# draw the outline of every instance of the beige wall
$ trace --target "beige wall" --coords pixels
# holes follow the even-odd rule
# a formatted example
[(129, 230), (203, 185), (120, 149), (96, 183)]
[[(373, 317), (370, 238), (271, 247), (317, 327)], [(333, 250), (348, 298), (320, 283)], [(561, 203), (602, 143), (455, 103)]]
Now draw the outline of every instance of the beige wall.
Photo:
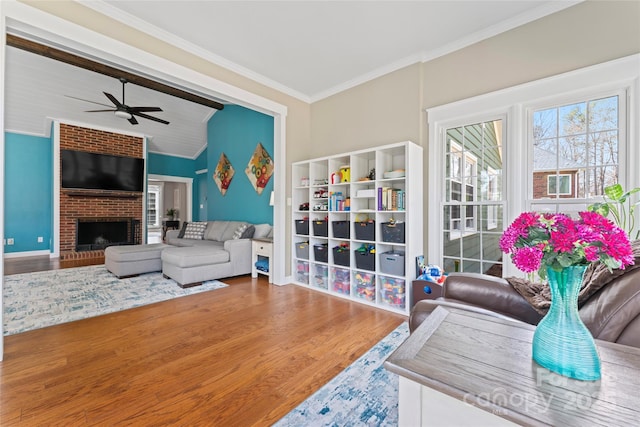
[(640, 1), (587, 1), (577, 5), (424, 64), (423, 80), (424, 84), (424, 108), (440, 105), (600, 63), (640, 52)]
[[(341, 152), (409, 139), (423, 146), (425, 170), (427, 166), (428, 145), (425, 109), (452, 102), (630, 55), (640, 52), (640, 1), (588, 1), (439, 58), (420, 64), (416, 64), (312, 104), (311, 109), (311, 157)], [(424, 170), (424, 191), (428, 191), (428, 171)], [(428, 209), (426, 196), (423, 212)], [(426, 226), (424, 241), (429, 237)]]
[(312, 104), (311, 109), (311, 146), (307, 158), (311, 158), (390, 143), (408, 140), (420, 142), (421, 108), (420, 90), (421, 64), (415, 64)]

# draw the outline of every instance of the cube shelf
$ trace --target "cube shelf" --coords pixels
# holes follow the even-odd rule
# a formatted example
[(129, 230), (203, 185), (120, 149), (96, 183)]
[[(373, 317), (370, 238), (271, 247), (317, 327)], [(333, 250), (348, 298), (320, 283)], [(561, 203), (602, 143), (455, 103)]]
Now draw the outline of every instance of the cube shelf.
[[(424, 255), (423, 234), (423, 148), (412, 142), (407, 141), (292, 163), (292, 235), (290, 239), (294, 284), (407, 315), (410, 309), (406, 295), (411, 295), (411, 284), (415, 278), (415, 262), (417, 255)], [(358, 251), (364, 245), (366, 250)]]

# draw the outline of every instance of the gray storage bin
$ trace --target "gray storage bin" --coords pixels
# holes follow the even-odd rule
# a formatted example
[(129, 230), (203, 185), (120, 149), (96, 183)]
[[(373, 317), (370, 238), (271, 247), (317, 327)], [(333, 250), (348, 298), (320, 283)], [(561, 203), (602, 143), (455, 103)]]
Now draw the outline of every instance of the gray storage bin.
[(389, 274), (399, 276), (405, 276), (405, 253), (401, 251), (391, 251), (380, 254), (380, 271), (385, 274)]
[(300, 242), (296, 243), (296, 257), (298, 258), (305, 259), (309, 259), (309, 243), (307, 242)]

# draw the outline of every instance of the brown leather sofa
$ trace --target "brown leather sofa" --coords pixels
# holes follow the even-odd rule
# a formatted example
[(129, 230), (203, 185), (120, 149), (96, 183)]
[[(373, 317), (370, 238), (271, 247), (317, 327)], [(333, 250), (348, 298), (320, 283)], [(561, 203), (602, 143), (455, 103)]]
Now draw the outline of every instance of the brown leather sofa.
[[(536, 325), (543, 317), (504, 279), (476, 273), (450, 273), (444, 284), (442, 297), (434, 300), (420, 300), (412, 307), (409, 324), (411, 331), (415, 330), (438, 305), (457, 307), (483, 313), (498, 317), (513, 319)], [(587, 299), (579, 309), (581, 318), (594, 337), (598, 339), (640, 348), (640, 269), (635, 269), (621, 275)]]

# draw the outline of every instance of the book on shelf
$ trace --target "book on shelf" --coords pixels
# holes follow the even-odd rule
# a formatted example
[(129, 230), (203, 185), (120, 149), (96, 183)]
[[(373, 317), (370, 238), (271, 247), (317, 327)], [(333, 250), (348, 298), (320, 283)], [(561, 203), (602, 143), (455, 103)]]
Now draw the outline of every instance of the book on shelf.
[(400, 210), (405, 210), (406, 198), (406, 194), (404, 190), (396, 188), (384, 187), (378, 187), (378, 210), (381, 211), (391, 210), (395, 211)]
[(329, 198), (329, 211), (350, 211), (350, 201), (349, 197), (345, 197), (342, 192), (331, 192)]

